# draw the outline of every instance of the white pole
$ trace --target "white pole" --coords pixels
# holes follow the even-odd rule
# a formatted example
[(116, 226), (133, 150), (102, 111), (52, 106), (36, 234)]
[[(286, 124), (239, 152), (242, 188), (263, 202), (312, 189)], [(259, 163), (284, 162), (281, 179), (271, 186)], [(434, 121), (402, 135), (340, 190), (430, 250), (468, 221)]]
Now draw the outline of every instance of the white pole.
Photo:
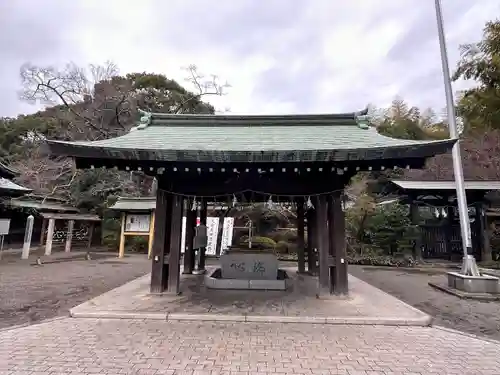
[(28, 259), (31, 245), (32, 233), (33, 231), (34, 217), (33, 215), (29, 215), (27, 219), (27, 222), (25, 232), (22, 254), (21, 260), (22, 259)]
[(47, 256), (51, 255), (53, 238), (55, 227), (55, 219), (51, 218), (49, 220), (48, 226), (48, 230), (46, 242), (45, 251), (45, 255)]
[(67, 233), (65, 247), (65, 252), (70, 252), (71, 250), (72, 241), (74, 225), (74, 220), (69, 220), (68, 223)]
[(466, 275), (472, 275), (477, 276), (479, 273), (472, 252), (471, 230), (470, 225), (466, 195), (464, 184), (464, 180), (459, 136), (457, 128), (455, 107), (454, 103), (448, 59), (441, 3), (441, 0), (435, 0), (435, 6), (442, 66), (446, 99), (447, 113), (450, 134), (450, 138), (457, 140), (452, 149), (452, 156), (457, 198), (461, 232), (463, 251), (462, 273)]

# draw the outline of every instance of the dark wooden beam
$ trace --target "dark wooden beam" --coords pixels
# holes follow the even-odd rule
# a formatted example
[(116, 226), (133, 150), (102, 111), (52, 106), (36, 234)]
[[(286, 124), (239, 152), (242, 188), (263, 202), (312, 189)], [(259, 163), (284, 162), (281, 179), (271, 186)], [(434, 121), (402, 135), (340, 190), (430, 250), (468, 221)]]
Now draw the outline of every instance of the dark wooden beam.
[(152, 257), (152, 266), (151, 283), (150, 287), (151, 293), (162, 293), (165, 289), (168, 283), (168, 266), (165, 261), (166, 254), (169, 250), (168, 246), (170, 242), (171, 221), (172, 195), (169, 194), (164, 190), (160, 188), (157, 191), (157, 195), (155, 216), (155, 222)]
[(315, 199), (315, 208), (317, 224), (316, 235), (316, 242), (318, 250), (319, 278), (319, 292), (321, 295), (330, 293), (329, 280), (329, 269), (328, 265), (329, 245), (328, 227), (327, 218), (327, 203), (326, 198), (323, 194)]
[[(400, 155), (385, 155), (374, 159), (364, 154), (361, 158), (349, 156), (348, 160), (338, 160), (326, 159), (313, 161), (285, 160), (262, 160), (258, 161), (238, 160), (230, 161), (223, 157), (224, 162), (179, 160), (175, 161), (158, 160), (155, 153), (138, 153), (139, 150), (131, 150), (130, 159), (121, 154), (116, 156), (104, 155), (77, 155), (73, 153), (71, 156), (75, 156), (77, 168), (82, 169), (94, 167), (118, 168), (122, 170), (140, 170), (149, 175), (157, 175), (157, 168), (164, 168), (164, 174), (172, 172), (186, 172), (187, 167), (189, 172), (198, 173), (198, 167), (202, 174), (209, 173), (209, 168), (213, 168), (213, 173), (221, 172), (221, 169), (236, 168), (241, 172), (249, 169), (250, 174), (259, 168), (268, 171), (272, 168), (276, 172), (282, 173), (282, 168), (286, 169), (286, 173), (294, 172), (296, 167), (301, 170), (309, 168), (313, 171), (322, 168), (322, 173), (337, 174), (337, 169), (344, 169), (358, 171), (372, 171), (387, 170), (394, 167), (401, 168), (408, 167), (417, 169), (424, 168), (426, 159), (430, 156), (407, 157)], [(200, 160), (195, 157), (190, 160)], [(66, 153), (57, 153), (61, 155)], [(435, 155), (431, 153), (427, 155)]]
[(187, 199), (186, 202), (186, 228), (184, 258), (184, 274), (192, 274), (194, 269), (195, 261), (193, 243), (195, 232), (197, 214), (197, 210), (192, 210), (191, 206), (193, 202), (193, 199)]
[(296, 223), (297, 227), (297, 241), (298, 249), (297, 247), (298, 263), (298, 273), (305, 273), (305, 244), (304, 221), (304, 200), (301, 196), (300, 198), (298, 198), (296, 203), (297, 207), (296, 211), (297, 217)]
[(168, 284), (167, 289), (169, 293), (176, 294), (180, 294), (180, 267), (181, 245), (182, 222), (183, 208), (183, 201), (182, 196), (174, 195), (172, 199), (171, 229), (170, 236), (170, 248), (168, 269)]
[(334, 247), (331, 251), (334, 252), (335, 263), (334, 272), (334, 293), (338, 295), (348, 295), (348, 277), (346, 244), (345, 221), (345, 214), (342, 208), (342, 192), (334, 193), (331, 199), (331, 206), (332, 204), (331, 212), (332, 216), (329, 221), (332, 223), (330, 230), (332, 230), (331, 238), (334, 239)]
[(219, 199), (230, 198), (234, 193), (240, 201), (244, 200), (248, 201), (252, 199), (266, 201), (270, 195), (283, 199), (287, 196), (304, 196), (325, 193), (343, 189), (352, 175), (348, 174), (328, 178), (323, 174), (312, 173), (307, 172), (290, 176), (277, 173), (270, 174), (224, 173), (225, 174), (215, 173), (194, 176), (180, 173), (169, 180), (166, 176), (161, 178), (170, 183), (174, 192), (192, 196), (200, 195), (207, 196), (223, 196)]

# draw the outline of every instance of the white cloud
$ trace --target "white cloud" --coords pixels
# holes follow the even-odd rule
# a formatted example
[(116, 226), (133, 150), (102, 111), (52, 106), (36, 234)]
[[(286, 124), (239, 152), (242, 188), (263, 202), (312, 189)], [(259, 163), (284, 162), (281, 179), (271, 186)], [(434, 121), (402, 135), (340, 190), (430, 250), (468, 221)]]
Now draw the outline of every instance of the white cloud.
[[(208, 2), (201, 0), (145, 0), (138, 2), (79, 0), (68, 2), (61, 9), (60, 2), (49, 0), (35, 12), (30, 0), (20, 0), (13, 6), (2, 5), (0, 20), (12, 20), (0, 41), (1, 50), (11, 49), (4, 61), (0, 76), (4, 84), (0, 90), (0, 115), (13, 115), (28, 108), (16, 101), (17, 77), (19, 66), (26, 61), (42, 64), (72, 61), (81, 64), (101, 62), (110, 59), (120, 66), (122, 73), (137, 71), (164, 73), (182, 83), (185, 73), (181, 67), (195, 63), (203, 72), (216, 74), (233, 85), (226, 97), (211, 99), (218, 108), (230, 107), (233, 113), (326, 112), (357, 110), (370, 103), (380, 106), (387, 105), (397, 94), (420, 106), (432, 106), (438, 109), (445, 105), (433, 5), (431, 0), (353, 0), (342, 2), (327, 0), (270, 0), (264, 3), (249, 0)], [(478, 40), (485, 22), (500, 10), (500, 2), (496, 0), (443, 0), (451, 67), (458, 61), (458, 44)], [(34, 31), (24, 26), (33, 20), (39, 27)]]

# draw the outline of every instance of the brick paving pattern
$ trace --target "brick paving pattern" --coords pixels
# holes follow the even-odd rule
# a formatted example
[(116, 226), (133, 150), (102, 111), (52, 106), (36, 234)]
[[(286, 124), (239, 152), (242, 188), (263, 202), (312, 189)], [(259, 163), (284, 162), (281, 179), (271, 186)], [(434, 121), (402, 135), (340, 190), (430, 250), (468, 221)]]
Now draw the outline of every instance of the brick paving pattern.
[(74, 319), (64, 318), (54, 321), (0, 332), (0, 373), (8, 375), (105, 374), (195, 375), (332, 374), (364, 375), (429, 374), (483, 375), (499, 373), (500, 359), (500, 343), (494, 343), (434, 328), (421, 327), (335, 326), (292, 324), (215, 323), (178, 323), (155, 321)]

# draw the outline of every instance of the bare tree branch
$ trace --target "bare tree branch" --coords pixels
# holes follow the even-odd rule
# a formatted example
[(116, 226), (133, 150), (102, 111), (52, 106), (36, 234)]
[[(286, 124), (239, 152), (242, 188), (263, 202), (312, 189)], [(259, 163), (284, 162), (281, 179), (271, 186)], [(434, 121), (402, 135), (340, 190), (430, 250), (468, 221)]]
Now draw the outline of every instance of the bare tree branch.
[(196, 65), (190, 65), (184, 69), (187, 71), (189, 75), (186, 79), (186, 81), (192, 84), (197, 92), (198, 93), (186, 99), (179, 104), (173, 111), (173, 113), (178, 113), (191, 101), (200, 99), (205, 96), (221, 96), (226, 95), (225, 89), (230, 88), (230, 84), (227, 82), (223, 84), (219, 84), (219, 79), (217, 75), (212, 75), (210, 80), (205, 79), (204, 75), (200, 74)]

